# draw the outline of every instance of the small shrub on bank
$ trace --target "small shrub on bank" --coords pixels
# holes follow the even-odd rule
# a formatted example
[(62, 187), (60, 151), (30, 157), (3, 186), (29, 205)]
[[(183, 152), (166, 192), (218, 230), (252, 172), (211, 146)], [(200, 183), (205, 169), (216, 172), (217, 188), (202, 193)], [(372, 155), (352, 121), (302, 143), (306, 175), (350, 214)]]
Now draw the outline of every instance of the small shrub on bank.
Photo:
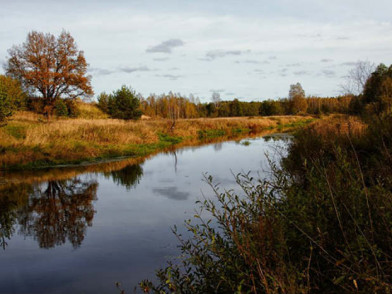
[(68, 116), (68, 110), (67, 106), (63, 100), (60, 99), (55, 102), (55, 106), (54, 107), (56, 116), (61, 116), (65, 117)]
[(101, 110), (109, 114), (113, 118), (128, 120), (133, 119), (138, 119), (141, 117), (142, 113), (140, 109), (140, 103), (139, 99), (136, 95), (135, 91), (129, 87), (123, 86), (118, 90), (109, 95), (102, 93), (98, 98), (98, 104)]

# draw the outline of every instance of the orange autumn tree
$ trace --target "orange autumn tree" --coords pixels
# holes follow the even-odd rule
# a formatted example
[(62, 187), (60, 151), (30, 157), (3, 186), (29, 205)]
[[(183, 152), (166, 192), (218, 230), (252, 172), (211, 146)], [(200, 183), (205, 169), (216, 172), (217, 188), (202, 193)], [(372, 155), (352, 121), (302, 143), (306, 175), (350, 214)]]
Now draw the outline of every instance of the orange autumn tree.
[(91, 77), (87, 75), (87, 69), (88, 65), (85, 59), (83, 51), (78, 50), (77, 46), (72, 36), (67, 32), (63, 30), (57, 38), (53, 34), (33, 31), (29, 33), (25, 42), (18, 46), (14, 46), (8, 51), (9, 55), (8, 61), (5, 68), (7, 75), (19, 80), (25, 89), (32, 95), (38, 95), (44, 100), (44, 104), (52, 106), (58, 100), (62, 98), (73, 99), (77, 97), (86, 97), (92, 95), (93, 91), (91, 85)]

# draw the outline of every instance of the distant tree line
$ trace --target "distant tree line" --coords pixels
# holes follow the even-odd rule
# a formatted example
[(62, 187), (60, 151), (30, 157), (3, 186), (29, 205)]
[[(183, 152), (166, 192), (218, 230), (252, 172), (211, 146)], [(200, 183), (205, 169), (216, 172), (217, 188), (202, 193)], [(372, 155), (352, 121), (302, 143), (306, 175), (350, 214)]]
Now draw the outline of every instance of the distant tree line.
[[(288, 98), (272, 100), (246, 102), (235, 99), (231, 101), (222, 101), (219, 93), (212, 93), (211, 102), (201, 103), (199, 98), (172, 93), (157, 95), (153, 94), (145, 98), (129, 87), (123, 86), (111, 94), (101, 93), (98, 97), (98, 107), (113, 118), (126, 119), (138, 119), (142, 114), (152, 117), (168, 118), (174, 121), (179, 118), (254, 116), (258, 116), (310, 114), (347, 113), (352, 114), (375, 113), (382, 113), (391, 108), (392, 86), (392, 68), (381, 64), (377, 68), (369, 62), (358, 62), (354, 68), (350, 70), (346, 79), (346, 85), (342, 87), (347, 94), (339, 97), (306, 97), (305, 92), (300, 83), (292, 84), (290, 88)], [(29, 110), (49, 116), (53, 115), (60, 116), (75, 117), (79, 115), (75, 98), (92, 97), (91, 77), (87, 75), (87, 64), (83, 51), (78, 50), (77, 46), (69, 32), (64, 31), (57, 37), (53, 35), (33, 31), (28, 34), (25, 42), (18, 46), (14, 46), (8, 51), (9, 55), (5, 67), (6, 75), (0, 75), (0, 121), (4, 121), (8, 117), (16, 110)]]

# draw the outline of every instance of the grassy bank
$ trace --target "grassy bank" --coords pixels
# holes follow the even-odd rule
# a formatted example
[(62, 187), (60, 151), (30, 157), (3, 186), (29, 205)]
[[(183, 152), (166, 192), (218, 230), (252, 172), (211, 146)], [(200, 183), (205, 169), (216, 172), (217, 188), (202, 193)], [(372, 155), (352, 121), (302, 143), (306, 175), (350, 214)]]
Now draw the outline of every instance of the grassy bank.
[(123, 156), (142, 157), (175, 145), (182, 146), (196, 144), (202, 141), (225, 137), (229, 138), (251, 134), (256, 134), (266, 130), (273, 130), (286, 131), (304, 125), (313, 121), (313, 117), (295, 116), (261, 117), (253, 118), (182, 119), (177, 121), (174, 130), (170, 129), (172, 122), (168, 120), (152, 120), (126, 121), (110, 119), (55, 119), (47, 120), (40, 116), (29, 112), (19, 112), (10, 119), (7, 125), (0, 127), (0, 169), (36, 168), (63, 164), (89, 162)]

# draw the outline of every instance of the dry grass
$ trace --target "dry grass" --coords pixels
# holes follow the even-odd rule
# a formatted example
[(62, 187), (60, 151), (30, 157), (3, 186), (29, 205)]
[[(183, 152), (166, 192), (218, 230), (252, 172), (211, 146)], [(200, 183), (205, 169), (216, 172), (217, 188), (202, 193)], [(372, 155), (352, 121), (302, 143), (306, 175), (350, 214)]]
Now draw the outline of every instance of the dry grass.
[(318, 121), (311, 126), (314, 131), (319, 135), (323, 137), (346, 135), (350, 135), (350, 137), (359, 137), (364, 134), (368, 126), (359, 118), (354, 116), (338, 115), (334, 115)]
[(11, 118), (7, 125), (0, 128), (0, 168), (7, 168), (26, 165), (41, 166), (89, 160), (96, 158), (106, 158), (118, 156), (137, 156), (149, 154), (167, 147), (174, 143), (163, 140), (158, 134), (166, 134), (169, 138), (175, 138), (177, 144), (180, 140), (183, 144), (194, 143), (201, 131), (218, 131), (224, 135), (258, 133), (264, 130), (288, 126), (311, 119), (308, 117), (299, 116), (277, 117), (272, 117), (213, 119), (182, 119), (177, 121), (173, 132), (170, 132), (171, 120), (152, 120), (126, 121), (111, 119), (56, 119), (46, 120), (42, 116), (28, 112), (19, 112)]
[(86, 103), (81, 101), (77, 101), (77, 107), (79, 114), (78, 116), (81, 118), (88, 119), (102, 119), (109, 118), (107, 117), (109, 116), (99, 109), (95, 103)]

